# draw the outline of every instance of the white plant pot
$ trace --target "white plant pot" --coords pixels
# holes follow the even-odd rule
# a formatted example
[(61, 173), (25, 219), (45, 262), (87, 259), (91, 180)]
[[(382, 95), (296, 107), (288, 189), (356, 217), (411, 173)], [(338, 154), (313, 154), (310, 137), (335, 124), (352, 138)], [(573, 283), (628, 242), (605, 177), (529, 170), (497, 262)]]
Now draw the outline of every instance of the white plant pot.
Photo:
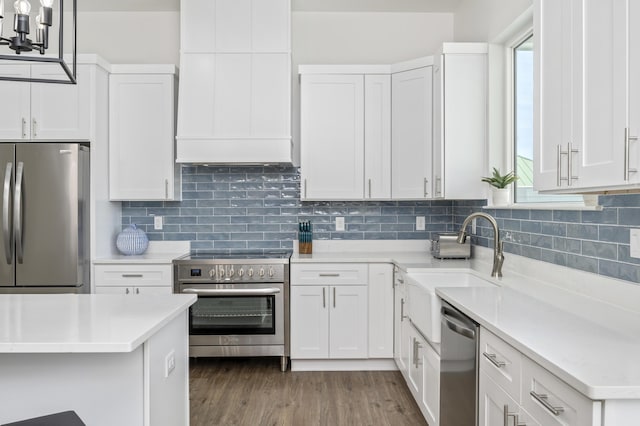
[(510, 188), (492, 188), (492, 206), (506, 206), (510, 204)]

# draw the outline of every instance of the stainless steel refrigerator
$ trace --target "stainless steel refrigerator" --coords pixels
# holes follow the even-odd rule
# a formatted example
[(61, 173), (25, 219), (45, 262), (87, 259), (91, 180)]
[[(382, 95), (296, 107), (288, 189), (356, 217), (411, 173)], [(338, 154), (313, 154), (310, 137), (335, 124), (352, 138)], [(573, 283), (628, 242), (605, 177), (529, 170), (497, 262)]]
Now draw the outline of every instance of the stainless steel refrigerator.
[(90, 288), (89, 215), (90, 174), (89, 169), (89, 144), (50, 142), (26, 142), (22, 143), (0, 143), (0, 176), (2, 180), (1, 215), (2, 240), (0, 244), (0, 293), (88, 293)]

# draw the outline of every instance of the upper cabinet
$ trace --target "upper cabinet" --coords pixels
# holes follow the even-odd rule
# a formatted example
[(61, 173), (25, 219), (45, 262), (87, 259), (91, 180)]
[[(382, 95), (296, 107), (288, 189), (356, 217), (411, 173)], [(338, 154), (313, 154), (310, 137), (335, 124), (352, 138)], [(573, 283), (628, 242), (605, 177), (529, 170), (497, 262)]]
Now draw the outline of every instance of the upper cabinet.
[(178, 104), (177, 162), (262, 164), (263, 163), (291, 163), (291, 113), (290, 0), (181, 0), (181, 81)]
[(637, 46), (640, 41), (640, 32), (634, 29), (634, 17), (640, 17), (638, 5), (633, 2), (606, 2), (595, 0), (536, 0), (534, 18), (536, 85), (534, 143), (534, 184), (537, 190), (557, 192), (582, 192), (590, 190), (627, 189), (640, 183), (640, 177), (636, 171), (640, 159), (637, 138), (640, 134), (640, 55)]
[(348, 73), (348, 68), (336, 66), (331, 74), (325, 67), (302, 66), (301, 71), (301, 138), (304, 142), (301, 147), (301, 163), (302, 199), (360, 200), (365, 199), (390, 199), (390, 177), (391, 123), (390, 102), (391, 92), (390, 75), (386, 74), (363, 74), (364, 68), (357, 73)]
[(175, 111), (176, 71), (174, 65), (114, 65), (110, 77), (109, 112), (109, 192), (111, 200), (181, 200), (180, 165), (175, 164)]
[(486, 184), (481, 181), (487, 170), (486, 158), (487, 146), (487, 93), (488, 71), (487, 57), (488, 47), (486, 43), (443, 43), (443, 49), (434, 57), (433, 76), (433, 167), (432, 193), (434, 198), (461, 199), (474, 199), (483, 198), (486, 193)]
[[(2, 81), (0, 85), (0, 99), (11, 99), (11, 102), (3, 103), (0, 107), (0, 139), (13, 140), (87, 140), (91, 139), (90, 101), (91, 95), (91, 84), (90, 65), (79, 64), (77, 68), (78, 85)], [(11, 74), (22, 77), (57, 78), (64, 73), (59, 65), (44, 65), (40, 64), (28, 65), (2, 65), (3, 75)]]
[(394, 199), (424, 199), (433, 198), (432, 187), (432, 84), (433, 71), (431, 58), (426, 58), (427, 64), (418, 63), (416, 68), (392, 73), (392, 195)]

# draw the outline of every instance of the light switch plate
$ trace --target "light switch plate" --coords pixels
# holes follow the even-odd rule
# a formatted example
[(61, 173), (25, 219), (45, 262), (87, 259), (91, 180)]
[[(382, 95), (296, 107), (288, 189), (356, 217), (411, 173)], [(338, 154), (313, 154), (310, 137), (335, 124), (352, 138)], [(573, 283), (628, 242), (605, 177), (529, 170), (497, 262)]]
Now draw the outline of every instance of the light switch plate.
[(416, 219), (416, 230), (421, 231), (425, 230), (425, 217), (423, 216), (417, 216)]
[(154, 230), (162, 230), (163, 228), (163, 217), (161, 216), (154, 216)]
[(630, 229), (630, 256), (634, 258), (640, 258), (640, 229)]
[(336, 231), (344, 231), (345, 229), (345, 221), (344, 217), (336, 217), (335, 221)]

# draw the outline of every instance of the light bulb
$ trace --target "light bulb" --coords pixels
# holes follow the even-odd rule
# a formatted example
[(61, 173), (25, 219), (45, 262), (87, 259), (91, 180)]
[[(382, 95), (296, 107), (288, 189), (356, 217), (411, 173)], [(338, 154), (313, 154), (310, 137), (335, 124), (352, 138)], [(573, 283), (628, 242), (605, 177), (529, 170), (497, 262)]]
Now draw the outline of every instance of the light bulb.
[(0, 18), (4, 18), (4, 0), (0, 0)]
[(44, 26), (42, 22), (41, 15), (37, 15), (35, 20), (37, 27), (41, 29), (45, 27)]
[(52, 7), (54, 0), (40, 0), (41, 5), (44, 7)]
[(18, 14), (25, 15), (29, 15), (31, 8), (29, 1), (25, 0), (17, 0), (14, 4), (15, 13)]

